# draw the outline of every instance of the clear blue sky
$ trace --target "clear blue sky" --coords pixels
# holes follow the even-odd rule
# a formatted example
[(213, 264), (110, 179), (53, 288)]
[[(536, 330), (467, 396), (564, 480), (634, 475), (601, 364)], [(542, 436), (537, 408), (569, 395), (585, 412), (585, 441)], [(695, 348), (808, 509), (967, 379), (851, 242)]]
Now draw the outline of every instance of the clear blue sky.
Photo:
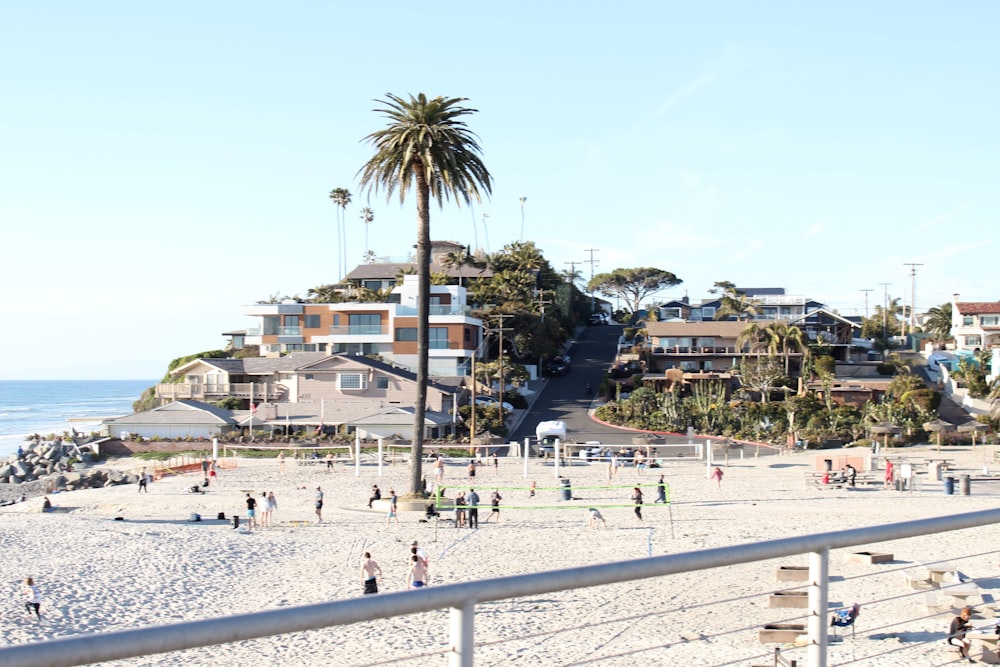
[[(951, 300), (999, 300), (995, 271), (1000, 131), (997, 124), (1000, 2), (777, 2), (473, 3), (195, 2), (8, 2), (0, 10), (0, 58), (4, 85), (0, 111), (0, 213), (3, 235), (0, 275), (7, 295), (0, 335), (0, 378), (159, 378), (173, 357), (224, 346), (222, 332), (249, 325), (239, 308), (274, 294), (293, 295), (338, 279), (334, 186), (352, 190), (347, 253), (352, 267), (365, 251), (356, 173), (371, 154), (361, 138), (384, 125), (372, 101), (388, 92), (468, 97), (479, 113), (470, 119), (495, 182), (493, 198), (472, 210), (449, 204), (432, 212), (432, 237), (497, 248), (519, 238), (524, 195), (525, 240), (534, 240), (558, 270), (588, 259), (585, 249), (596, 248), (597, 272), (648, 264), (677, 273), (684, 284), (661, 296), (701, 299), (716, 280), (748, 287), (779, 286), (855, 315), (884, 297), (911, 299), (908, 262), (919, 263), (915, 292), (918, 311)], [(405, 255), (414, 244), (415, 206), (372, 198), (371, 248), (379, 255)]]

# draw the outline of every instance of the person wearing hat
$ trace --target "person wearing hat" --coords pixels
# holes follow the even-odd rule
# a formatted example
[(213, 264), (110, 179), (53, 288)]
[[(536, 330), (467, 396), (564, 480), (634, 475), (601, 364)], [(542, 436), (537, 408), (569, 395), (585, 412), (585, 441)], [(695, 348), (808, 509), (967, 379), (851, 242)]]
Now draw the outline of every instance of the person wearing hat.
[(322, 523), (322, 515), (323, 499), (324, 495), (322, 491), (320, 486), (316, 486), (315, 503), (315, 512), (318, 519), (318, 523)]

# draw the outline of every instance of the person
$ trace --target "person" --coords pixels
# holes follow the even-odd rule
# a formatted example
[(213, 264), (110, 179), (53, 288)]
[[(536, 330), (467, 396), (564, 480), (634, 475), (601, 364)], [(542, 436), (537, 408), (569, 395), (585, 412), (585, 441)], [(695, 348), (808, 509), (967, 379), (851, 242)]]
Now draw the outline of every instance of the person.
[(315, 513), (318, 519), (318, 523), (322, 523), (322, 515), (323, 501), (324, 495), (322, 490), (320, 486), (317, 486), (316, 489), (314, 507), (315, 505)]
[[(959, 615), (954, 617), (951, 622), (948, 635), (948, 644), (958, 646), (961, 657), (966, 659), (970, 662), (974, 662), (969, 655), (969, 650), (972, 642), (966, 640), (966, 632), (972, 628), (969, 622), (971, 615), (971, 607), (965, 607), (961, 610)], [(960, 641), (957, 645), (955, 642), (956, 639)]]
[(721, 482), (723, 478), (724, 473), (720, 467), (716, 466), (713, 470), (711, 474), (711, 479), (717, 482), (717, 488), (721, 489)]
[(644, 455), (640, 452), (636, 451), (634, 455), (634, 463), (636, 470), (637, 475), (642, 475), (645, 468), (646, 467)]
[(201, 462), (201, 466), (203, 477), (207, 479), (209, 466), (209, 460), (205, 456)]
[(247, 518), (248, 528), (250, 530), (257, 526), (256, 519), (256, 508), (257, 502), (255, 498), (253, 498), (252, 494), (248, 492), (246, 495)]
[(476, 474), (476, 463), (474, 460), (470, 462), (468, 468), (468, 476), (470, 483), (474, 481)]
[(218, 482), (217, 472), (218, 466), (217, 461), (213, 460), (211, 463), (209, 471), (209, 478), (211, 482)]
[(277, 510), (278, 506), (275, 496), (273, 492), (267, 492), (267, 502), (266, 506), (267, 510), (267, 525), (270, 527), (272, 524), (272, 515), (273, 511)]
[(24, 580), (23, 591), (25, 598), (25, 607), (28, 614), (34, 613), (39, 620), (40, 618), (40, 605), (42, 601), (39, 590), (32, 577), (28, 577)]
[(363, 594), (374, 594), (378, 593), (378, 581), (382, 576), (382, 572), (380, 566), (372, 558), (370, 552), (364, 552), (364, 560), (361, 567), (361, 576), (363, 584)]
[(417, 540), (413, 540), (411, 543), (411, 555), (416, 554), (420, 559), (425, 569), (429, 571), (429, 560), (427, 556), (425, 551), (420, 547)]
[(389, 527), (390, 521), (394, 521), (398, 527), (399, 523), (397, 513), (397, 496), (394, 489), (390, 489), (389, 507), (386, 519), (385, 526)]
[(497, 489), (491, 495), (491, 514), (486, 518), (485, 522), (488, 523), (494, 516), (499, 524), (500, 519), (500, 502), (502, 498)]
[(326, 465), (327, 470), (332, 472), (333, 468), (334, 460), (332, 452), (328, 452), (325, 457)]
[(261, 493), (261, 498), (259, 502), (259, 519), (260, 517), (259, 526), (262, 527), (266, 527), (269, 525), (270, 515), (270, 509), (267, 491)]
[(53, 512), (53, 507), (50, 500), (46, 497), (44, 497), (43, 502), (42, 508), (42, 512)]
[(664, 480), (664, 476), (665, 475), (661, 474), (658, 481), (657, 486), (657, 497), (653, 504), (662, 503), (667, 504), (666, 485)]
[(466, 512), (465, 508), (467, 503), (465, 498), (464, 491), (458, 491), (454, 503), (456, 515), (455, 520), (456, 529), (457, 528), (466, 526)]
[(892, 488), (893, 483), (894, 479), (894, 467), (892, 461), (886, 460), (884, 484), (883, 488)]
[(373, 507), (373, 501), (381, 499), (381, 491), (377, 485), (373, 485), (371, 495), (368, 502), (368, 507), (371, 508)]
[(443, 480), (444, 466), (443, 462), (443, 458), (439, 455), (435, 461), (434, 470), (434, 477), (435, 481), (439, 483)]
[(498, 473), (499, 472), (498, 468), (499, 464), (498, 457), (497, 453), (494, 451), (492, 455), (493, 464), (496, 472)]
[(148, 493), (146, 468), (142, 468), (138, 478), (138, 492), (140, 493), (144, 491)]
[(415, 552), (411, 557), (411, 565), (407, 577), (407, 584), (410, 589), (417, 589), (427, 586), (427, 570), (417, 554)]
[(639, 487), (634, 487), (632, 497), (632, 501), (635, 503), (634, 512), (638, 520), (642, 520), (641, 508), (643, 501), (643, 493)]
[(17, 453), (17, 457), (19, 458), (23, 458), (24, 454), (24, 452), (23, 447), (19, 445), (18, 448)]
[(279, 469), (279, 473), (283, 473), (285, 468), (285, 455), (284, 451), (280, 451), (277, 457), (278, 465)]
[(598, 528), (598, 521), (601, 521), (601, 527), (606, 528), (606, 522), (600, 511), (596, 508), (588, 508), (589, 519), (588, 520), (588, 527), (595, 529)]
[(529, 498), (531, 498), (535, 497), (537, 484), (536, 481), (532, 481), (530, 487)]
[(849, 485), (852, 487), (856, 486), (857, 471), (852, 464), (847, 464), (846, 469), (846, 473)]
[(468, 498), (468, 523), (470, 529), (478, 527), (478, 506), (480, 499), (474, 489), (470, 488), (470, 492)]

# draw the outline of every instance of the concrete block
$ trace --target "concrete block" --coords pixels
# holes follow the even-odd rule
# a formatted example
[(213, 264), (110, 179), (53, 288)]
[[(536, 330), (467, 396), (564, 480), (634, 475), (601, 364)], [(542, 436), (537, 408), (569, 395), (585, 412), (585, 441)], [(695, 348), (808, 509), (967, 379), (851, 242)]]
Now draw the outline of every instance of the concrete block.
[(800, 592), (796, 591), (790, 591), (788, 592), (776, 592), (770, 595), (769, 600), (769, 608), (808, 608), (808, 593), (804, 591)]
[(777, 581), (809, 581), (809, 568), (806, 566), (780, 566), (776, 572)]
[(852, 563), (863, 564), (875, 564), (892, 562), (894, 559), (894, 555), (890, 553), (866, 552), (851, 553), (848, 560)]

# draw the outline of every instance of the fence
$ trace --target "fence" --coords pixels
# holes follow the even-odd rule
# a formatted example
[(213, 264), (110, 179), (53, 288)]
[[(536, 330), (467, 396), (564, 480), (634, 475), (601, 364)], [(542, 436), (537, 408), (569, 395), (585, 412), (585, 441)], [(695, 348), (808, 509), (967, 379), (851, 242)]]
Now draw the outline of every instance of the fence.
[(0, 648), (0, 663), (6, 667), (68, 667), (240, 641), (444, 609), (450, 609), (450, 643), (449, 662), (452, 667), (472, 667), (474, 656), (474, 618), (476, 605), (480, 603), (651, 578), (809, 553), (808, 667), (826, 667), (828, 596), (828, 562), (830, 549), (856, 546), (1000, 523), (1000, 508), (975, 512), (682, 553), (635, 560), (425, 588), (418, 593), (408, 591), (256, 613), (113, 632)]

